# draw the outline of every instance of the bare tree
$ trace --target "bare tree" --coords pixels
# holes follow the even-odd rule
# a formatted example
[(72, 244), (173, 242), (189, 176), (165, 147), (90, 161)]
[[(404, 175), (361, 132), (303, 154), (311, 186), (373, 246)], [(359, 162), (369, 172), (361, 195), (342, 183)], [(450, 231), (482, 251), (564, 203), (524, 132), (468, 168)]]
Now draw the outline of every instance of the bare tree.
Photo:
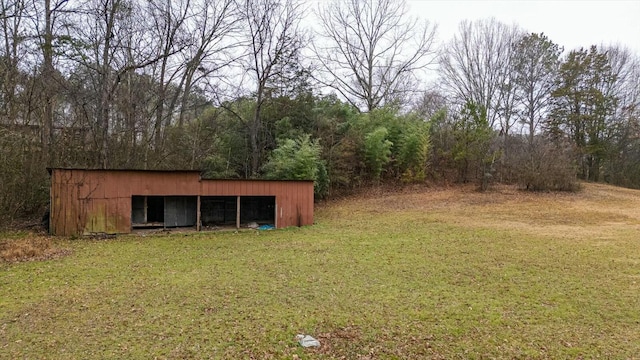
[[(491, 127), (495, 127), (497, 122), (501, 121), (503, 127), (512, 123), (510, 107), (505, 109), (505, 105), (514, 103), (508, 97), (512, 95), (512, 75), (509, 68), (512, 44), (519, 38), (520, 31), (517, 26), (508, 26), (492, 18), (471, 22), (466, 20), (461, 22), (459, 26), (459, 33), (443, 48), (440, 58), (440, 69), (442, 73), (442, 84), (461, 105), (470, 102), (483, 106), (487, 111), (487, 118)], [(509, 117), (500, 120), (500, 115)]]
[(201, 80), (210, 76), (222, 69), (229, 66), (233, 57), (230, 53), (230, 49), (238, 46), (237, 33), (237, 25), (240, 19), (238, 15), (238, 3), (234, 0), (227, 0), (214, 2), (199, 0), (183, 0), (163, 3), (148, 2), (148, 12), (153, 19), (153, 35), (159, 39), (157, 47), (161, 59), (153, 68), (154, 77), (158, 82), (158, 95), (154, 125), (154, 143), (157, 148), (162, 147), (161, 131), (176, 121), (179, 128), (183, 125), (188, 109), (188, 102), (194, 85)]
[(109, 166), (110, 156), (109, 147), (112, 121), (121, 120), (113, 111), (118, 89), (127, 75), (139, 69), (143, 69), (175, 53), (177, 49), (172, 52), (158, 51), (148, 33), (150, 29), (149, 19), (145, 17), (145, 13), (139, 2), (132, 0), (92, 0), (85, 4), (74, 20), (74, 26), (72, 36), (76, 39), (74, 44), (82, 44), (73, 48), (73, 58), (79, 65), (87, 70), (92, 79), (92, 88), (97, 94), (93, 100), (93, 123), (95, 146), (99, 150), (94, 164), (105, 168)]
[(16, 94), (18, 90), (18, 85), (20, 54), (24, 46), (21, 35), (24, 31), (24, 24), (27, 10), (26, 5), (24, 0), (0, 0), (0, 39), (2, 42), (0, 45), (0, 68), (2, 75), (1, 100), (0, 109), (0, 124), (13, 124), (17, 119)]
[(427, 121), (431, 119), (439, 113), (444, 111), (445, 113), (449, 108), (449, 104), (445, 95), (435, 90), (428, 90), (423, 92), (419, 98), (415, 100), (412, 106), (412, 111), (425, 121)]
[(616, 112), (613, 117), (616, 119), (620, 119), (640, 110), (640, 84), (638, 81), (638, 77), (640, 69), (640, 59), (627, 48), (617, 45), (608, 45), (610, 46), (601, 45), (601, 49), (607, 56), (613, 74), (615, 78), (614, 82), (603, 84), (602, 92), (607, 95), (615, 96), (618, 100)]
[(246, 30), (247, 43), (248, 49), (243, 64), (245, 70), (251, 78), (252, 92), (255, 97), (255, 105), (249, 120), (236, 112), (238, 119), (244, 123), (248, 131), (251, 156), (250, 176), (255, 176), (259, 171), (263, 155), (263, 146), (259, 138), (262, 131), (262, 112), (263, 106), (269, 95), (270, 83), (275, 80), (281, 80), (282, 76), (280, 72), (283, 68), (281, 64), (297, 59), (297, 55), (305, 45), (304, 35), (299, 26), (302, 15), (301, 5), (293, 0), (280, 1), (276, 0), (245, 0), (241, 11)]
[(242, 18), (239, 12), (239, 6), (236, 0), (227, 0), (211, 2), (204, 0), (191, 6), (190, 19), (187, 23), (187, 34), (194, 41), (181, 54), (181, 62), (185, 65), (180, 82), (183, 94), (180, 100), (180, 110), (178, 120), (180, 126), (185, 122), (188, 111), (188, 101), (194, 87), (201, 81), (207, 81), (211, 83), (213, 79), (219, 76), (221, 70), (228, 69), (238, 56), (237, 48), (241, 47), (239, 39), (239, 28)]
[(522, 37), (514, 46), (515, 53), (512, 62), (512, 67), (515, 78), (515, 88), (517, 100), (521, 108), (519, 116), (521, 122), (527, 126), (528, 136), (530, 145), (534, 143), (534, 137), (540, 124), (545, 117), (547, 108), (550, 100), (555, 78), (560, 64), (560, 55), (563, 49), (550, 40), (543, 34), (532, 33)]
[(83, 22), (76, 27), (79, 36), (90, 48), (89, 52), (84, 52), (80, 48), (76, 58), (85, 66), (96, 73), (94, 86), (98, 95), (95, 117), (94, 138), (96, 142), (96, 147), (100, 149), (96, 164), (104, 168), (108, 168), (108, 160), (109, 128), (111, 116), (112, 96), (119, 82), (118, 75), (113, 70), (117, 68), (116, 59), (116, 52), (119, 48), (119, 44), (123, 42), (122, 34), (118, 32), (118, 17), (127, 3), (121, 0), (93, 0), (83, 15)]
[(314, 50), (325, 76), (319, 79), (322, 84), (336, 90), (353, 105), (363, 110), (370, 111), (391, 102), (398, 101), (406, 95), (415, 91), (416, 73), (430, 64), (434, 58), (433, 45), (437, 28), (426, 21), (422, 22), (410, 16), (405, 0), (333, 0), (317, 12), (323, 28)]
[(56, 35), (56, 28), (61, 25), (55, 23), (61, 21), (62, 14), (66, 11), (68, 0), (44, 0), (44, 19), (43, 28), (39, 29), (39, 43), (42, 53), (43, 59), (41, 74), (41, 82), (43, 94), (44, 108), (43, 117), (43, 145), (47, 164), (51, 166), (54, 161), (52, 147), (54, 143), (54, 129), (55, 123), (54, 114), (56, 93), (59, 88), (56, 83), (58, 77), (54, 64), (54, 38)]
[(153, 37), (157, 39), (155, 46), (160, 59), (153, 70), (157, 84), (157, 102), (155, 106), (155, 120), (153, 124), (153, 144), (157, 152), (162, 148), (162, 129), (170, 120), (173, 112), (172, 108), (167, 109), (167, 104), (168, 91), (172, 83), (178, 76), (181, 66), (172, 66), (171, 55), (185, 48), (189, 40), (184, 33), (191, 0), (179, 0), (181, 1), (153, 2), (147, 2), (147, 11), (153, 22), (152, 31)]
[(613, 76), (611, 82), (605, 82), (601, 84), (601, 90), (604, 96), (612, 96), (616, 99), (615, 108), (607, 122), (606, 136), (609, 143), (605, 165), (603, 170), (605, 179), (618, 185), (638, 187), (637, 176), (633, 175), (630, 169), (637, 168), (638, 164), (637, 152), (640, 135), (640, 59), (627, 48), (619, 45), (602, 45), (601, 49), (606, 54)]

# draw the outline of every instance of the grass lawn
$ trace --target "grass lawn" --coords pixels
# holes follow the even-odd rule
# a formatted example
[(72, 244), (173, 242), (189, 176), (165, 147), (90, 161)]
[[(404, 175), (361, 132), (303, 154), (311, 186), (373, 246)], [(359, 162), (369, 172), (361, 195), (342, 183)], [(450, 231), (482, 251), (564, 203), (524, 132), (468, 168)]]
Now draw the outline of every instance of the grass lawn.
[[(355, 197), (316, 206), (316, 226), (273, 231), (210, 232), (147, 236), (134, 235), (105, 240), (54, 239), (55, 246), (70, 250), (68, 255), (49, 260), (14, 263), (0, 262), (0, 359), (51, 359), (134, 358), (145, 359), (342, 358), (346, 359), (591, 358), (640, 358), (640, 192), (588, 183), (578, 194), (527, 194), (505, 187), (481, 195), (470, 188), (426, 189)], [(293, 338), (300, 333), (313, 335), (322, 342), (320, 349), (302, 349)]]

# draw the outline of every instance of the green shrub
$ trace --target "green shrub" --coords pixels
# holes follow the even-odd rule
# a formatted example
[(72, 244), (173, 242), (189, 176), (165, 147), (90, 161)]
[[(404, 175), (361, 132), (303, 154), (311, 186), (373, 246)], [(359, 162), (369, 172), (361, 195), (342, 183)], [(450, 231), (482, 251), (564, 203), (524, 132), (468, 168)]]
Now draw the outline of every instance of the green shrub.
[(386, 128), (381, 126), (365, 135), (364, 148), (366, 161), (371, 171), (372, 176), (374, 180), (379, 180), (384, 166), (390, 161), (391, 149), (393, 143), (387, 139), (388, 132)]
[(320, 157), (321, 152), (321, 148), (318, 141), (312, 141), (309, 134), (305, 134), (296, 139), (286, 139), (282, 141), (277, 148), (272, 151), (269, 161), (265, 165), (263, 169), (267, 179), (293, 180), (314, 180), (314, 192), (319, 197), (325, 196), (328, 191), (328, 186), (329, 180), (325, 166)]

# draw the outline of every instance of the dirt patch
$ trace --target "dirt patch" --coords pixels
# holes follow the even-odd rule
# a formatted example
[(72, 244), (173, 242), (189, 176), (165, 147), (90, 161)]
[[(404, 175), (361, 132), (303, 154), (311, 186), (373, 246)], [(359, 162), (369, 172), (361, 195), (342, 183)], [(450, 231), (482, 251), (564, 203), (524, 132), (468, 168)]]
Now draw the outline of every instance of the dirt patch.
[(361, 333), (358, 327), (352, 325), (344, 327), (338, 328), (331, 331), (318, 334), (317, 339), (321, 342), (321, 347), (316, 351), (319, 353), (335, 356), (340, 355), (344, 358), (353, 358), (356, 354), (354, 350), (358, 347), (353, 345), (360, 343)]

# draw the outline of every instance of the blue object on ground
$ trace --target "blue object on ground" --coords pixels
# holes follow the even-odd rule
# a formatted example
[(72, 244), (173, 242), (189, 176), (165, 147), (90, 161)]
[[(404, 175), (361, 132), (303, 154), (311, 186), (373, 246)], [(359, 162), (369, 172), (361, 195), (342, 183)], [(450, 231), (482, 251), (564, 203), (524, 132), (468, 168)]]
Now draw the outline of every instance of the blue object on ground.
[(275, 226), (270, 224), (266, 224), (266, 225), (259, 226), (258, 229), (259, 230), (271, 230), (275, 229)]

